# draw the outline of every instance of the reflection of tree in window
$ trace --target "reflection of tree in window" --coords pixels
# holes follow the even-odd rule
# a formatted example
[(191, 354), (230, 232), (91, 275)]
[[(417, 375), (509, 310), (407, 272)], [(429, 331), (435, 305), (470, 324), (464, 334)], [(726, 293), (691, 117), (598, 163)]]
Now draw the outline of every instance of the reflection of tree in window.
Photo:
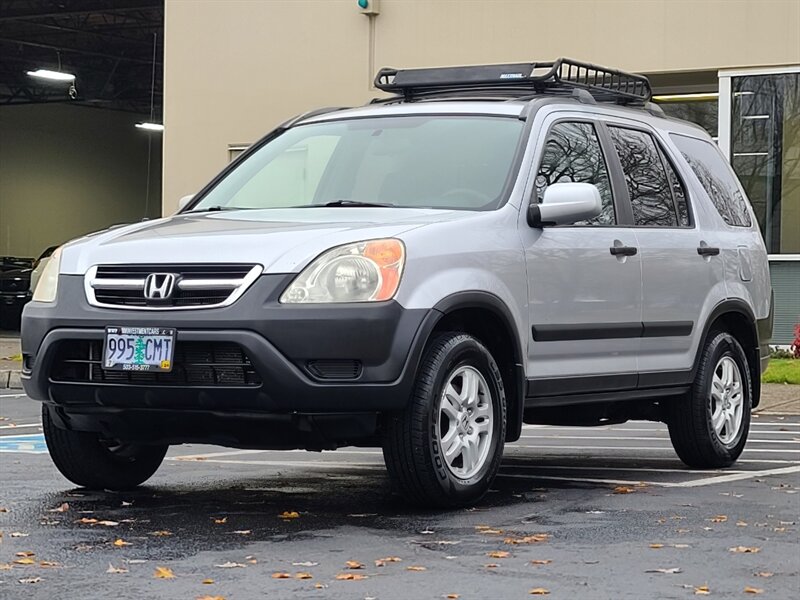
[(677, 226), (678, 221), (672, 194), (672, 188), (664, 169), (659, 152), (651, 136), (643, 132), (615, 127), (609, 127), (611, 136), (620, 159), (629, 192), (635, 224), (641, 226)]
[(601, 214), (590, 220), (580, 222), (579, 225), (606, 225), (616, 223), (611, 190), (606, 166), (598, 139), (593, 125), (586, 123), (558, 123), (551, 130), (548, 136), (536, 181), (536, 189), (539, 203), (547, 186), (559, 182), (591, 183), (597, 187), (601, 195), (602, 207)]
[(751, 218), (746, 206), (746, 201), (740, 190), (730, 169), (715, 146), (706, 141), (679, 135), (672, 135), (673, 139), (692, 169), (720, 215), (727, 224), (734, 226), (742, 226), (749, 227), (751, 223)]
[(668, 158), (664, 155), (662, 150), (661, 155), (667, 170), (667, 174), (671, 185), (676, 206), (678, 211), (679, 225), (686, 227), (690, 226), (688, 203), (685, 191), (681, 182), (674, 168)]

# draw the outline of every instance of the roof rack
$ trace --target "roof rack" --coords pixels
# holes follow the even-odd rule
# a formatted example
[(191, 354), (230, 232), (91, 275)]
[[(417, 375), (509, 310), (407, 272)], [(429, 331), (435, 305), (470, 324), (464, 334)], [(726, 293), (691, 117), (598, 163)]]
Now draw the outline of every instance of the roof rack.
[(649, 101), (652, 93), (649, 80), (644, 76), (560, 57), (556, 61), (492, 65), (414, 69), (382, 68), (376, 76), (374, 84), (377, 89), (394, 94), (408, 102), (439, 96), (455, 95), (515, 97), (529, 97), (534, 94), (571, 92), (576, 89), (587, 90), (597, 101), (643, 105)]

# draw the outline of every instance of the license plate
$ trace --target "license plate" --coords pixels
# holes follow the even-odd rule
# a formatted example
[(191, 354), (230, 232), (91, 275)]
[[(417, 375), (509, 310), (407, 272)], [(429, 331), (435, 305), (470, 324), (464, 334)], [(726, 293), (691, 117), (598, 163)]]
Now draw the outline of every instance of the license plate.
[(172, 370), (175, 339), (175, 328), (139, 327), (107, 327), (105, 333), (103, 360), (103, 368), (107, 370), (132, 371), (146, 371), (168, 372)]

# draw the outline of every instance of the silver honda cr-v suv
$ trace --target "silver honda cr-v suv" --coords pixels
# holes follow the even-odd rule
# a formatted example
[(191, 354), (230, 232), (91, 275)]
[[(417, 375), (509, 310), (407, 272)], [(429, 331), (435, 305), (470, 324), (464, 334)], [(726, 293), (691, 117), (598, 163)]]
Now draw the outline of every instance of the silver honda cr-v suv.
[(640, 76), (564, 59), (549, 63), (380, 71), (374, 84), (391, 95), (360, 108), (318, 110), (288, 121), (250, 148), (171, 217), (103, 231), (66, 244), (53, 255), (23, 316), (23, 379), (28, 396), (42, 402), (46, 446), (64, 476), (82, 486), (116, 489), (139, 485), (157, 470), (170, 444), (204, 442), (244, 448), (330, 450), (347, 445), (382, 447), (389, 473), (401, 494), (417, 503), (450, 507), (474, 502), (486, 492), (497, 472), (505, 443), (519, 439), (522, 423), (594, 425), (641, 419), (665, 421), (679, 458), (692, 467), (726, 467), (735, 461), (745, 446), (752, 407), (757, 406), (771, 331), (771, 290), (765, 246), (742, 188), (712, 139), (695, 125), (667, 118), (650, 101), (650, 84)]

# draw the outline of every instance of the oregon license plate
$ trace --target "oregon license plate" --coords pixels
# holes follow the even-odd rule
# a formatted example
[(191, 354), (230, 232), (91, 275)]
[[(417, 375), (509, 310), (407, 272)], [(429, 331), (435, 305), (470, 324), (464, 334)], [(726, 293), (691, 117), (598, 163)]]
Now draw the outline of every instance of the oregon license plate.
[(175, 339), (175, 328), (141, 327), (119, 327), (111, 326), (106, 328), (105, 334), (103, 358), (103, 368), (107, 370), (168, 372), (172, 370)]

